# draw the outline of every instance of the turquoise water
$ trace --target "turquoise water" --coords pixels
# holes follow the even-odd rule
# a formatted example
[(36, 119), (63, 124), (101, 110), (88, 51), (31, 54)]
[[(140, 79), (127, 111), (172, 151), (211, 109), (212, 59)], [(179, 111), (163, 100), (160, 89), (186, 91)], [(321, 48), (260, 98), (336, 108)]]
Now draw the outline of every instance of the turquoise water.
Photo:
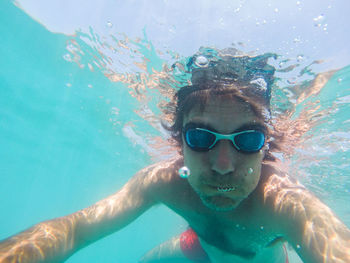
[[(183, 59), (208, 43), (193, 43), (194, 47), (181, 46), (178, 50), (163, 47), (161, 38), (155, 37), (150, 29), (144, 31), (137, 37), (128, 37), (128, 31), (112, 32), (107, 37), (93, 27), (77, 31), (75, 35), (53, 33), (9, 1), (1, 1), (0, 6), (0, 172), (1, 176), (0, 191), (1, 195), (0, 240), (38, 222), (71, 213), (90, 205), (116, 191), (137, 171), (147, 165), (164, 157), (164, 149), (157, 148), (155, 143), (165, 139), (164, 131), (159, 127), (159, 103), (167, 93), (158, 86), (174, 85), (174, 80), (163, 77), (174, 61)], [(350, 211), (347, 205), (350, 201), (349, 158), (350, 69), (344, 55), (349, 52), (343, 48), (338, 48), (340, 55), (323, 63), (309, 66), (311, 73), (298, 74), (319, 56), (323, 59), (331, 55), (306, 50), (299, 60), (284, 61), (285, 57), (273, 62), (280, 68), (280, 87), (274, 91), (275, 107), (283, 114), (290, 114), (292, 119), (297, 119), (307, 107), (317, 110), (306, 114), (306, 120), (312, 120), (312, 124), (300, 140), (292, 158), (284, 157), (291, 168), (291, 174), (299, 179), (333, 209), (346, 224), (350, 227)], [(186, 228), (186, 222), (161, 205), (149, 211), (125, 229), (92, 245), (73, 256), (66, 262), (135, 262), (144, 252)], [(292, 83), (300, 84), (304, 81), (310, 81), (319, 73), (334, 69), (338, 70), (320, 91), (307, 95), (305, 100), (294, 101), (301, 90), (294, 89)], [(295, 65), (296, 70), (281, 72), (290, 65)], [(265, 47), (268, 51), (286, 53), (282, 50)], [(226, 44), (223, 39), (216, 47), (221, 47)], [(195, 42), (203, 38), (199, 35)]]
[[(1, 91), (0, 102), (0, 168), (1, 180), (0, 189), (1, 195), (0, 210), (2, 214), (0, 221), (0, 238), (2, 239), (41, 221), (68, 214), (90, 205), (116, 191), (137, 171), (150, 163), (150, 157), (143, 149), (123, 135), (122, 128), (129, 123), (140, 123), (152, 133), (151, 126), (145, 124), (141, 118), (133, 112), (138, 101), (130, 96), (127, 88), (117, 83), (112, 83), (98, 70), (92, 72), (87, 68), (81, 69), (77, 65), (66, 61), (63, 57), (67, 52), (66, 45), (70, 38), (59, 34), (52, 34), (13, 5), (1, 2), (1, 8), (6, 9), (6, 15), (0, 18), (1, 43), (0, 86)], [(185, 228), (180, 219), (176, 219), (164, 208), (155, 208), (124, 230), (95, 244), (73, 256), (68, 262), (135, 262), (141, 255), (164, 239), (164, 234), (173, 235)], [(119, 109), (117, 116), (115, 107)]]

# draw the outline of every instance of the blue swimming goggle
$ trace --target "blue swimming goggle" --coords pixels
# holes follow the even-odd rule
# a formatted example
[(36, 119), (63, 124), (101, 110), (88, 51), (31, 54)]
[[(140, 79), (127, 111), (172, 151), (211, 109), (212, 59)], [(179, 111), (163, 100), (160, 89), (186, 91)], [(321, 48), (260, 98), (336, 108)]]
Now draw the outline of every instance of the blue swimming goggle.
[(186, 143), (192, 150), (200, 152), (208, 151), (214, 147), (218, 141), (223, 139), (230, 140), (235, 148), (236, 149), (241, 152), (248, 153), (255, 153), (261, 150), (265, 143), (265, 135), (261, 130), (250, 129), (237, 132), (230, 134), (222, 134), (215, 132), (209, 130), (204, 128), (190, 126), (184, 127), (183, 133)]

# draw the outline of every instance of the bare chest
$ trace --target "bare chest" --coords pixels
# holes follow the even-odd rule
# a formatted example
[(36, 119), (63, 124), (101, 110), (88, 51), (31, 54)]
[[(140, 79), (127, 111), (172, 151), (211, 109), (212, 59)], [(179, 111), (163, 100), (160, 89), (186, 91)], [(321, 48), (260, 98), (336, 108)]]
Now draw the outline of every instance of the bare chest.
[(177, 195), (177, 198), (173, 196), (167, 204), (170, 208), (180, 215), (188, 222), (190, 227), (196, 232), (198, 236), (208, 244), (228, 253), (244, 258), (250, 259), (255, 257), (263, 250), (268, 247), (277, 239), (281, 236), (276, 231), (274, 227), (269, 221), (269, 216), (261, 212), (263, 210), (250, 205), (231, 212), (220, 212), (214, 211), (204, 206), (200, 200), (190, 193), (185, 193), (182, 195)]
[(200, 238), (209, 244), (229, 253), (245, 258), (253, 258), (276, 240), (279, 236), (270, 225), (261, 218), (255, 217), (251, 218), (242, 216), (234, 217), (225, 217), (219, 218), (206, 215), (197, 215), (193, 216), (189, 215), (183, 215), (187, 220), (191, 228), (193, 228)]

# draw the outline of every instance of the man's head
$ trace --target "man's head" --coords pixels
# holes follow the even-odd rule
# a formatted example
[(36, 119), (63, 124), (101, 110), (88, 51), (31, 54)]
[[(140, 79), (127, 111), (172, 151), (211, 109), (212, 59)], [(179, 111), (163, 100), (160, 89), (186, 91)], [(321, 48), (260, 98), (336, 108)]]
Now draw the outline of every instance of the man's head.
[(192, 68), (192, 77), (191, 79), (192, 85), (182, 87), (176, 94), (175, 99), (176, 108), (173, 116), (174, 124), (169, 128), (173, 138), (182, 149), (182, 135), (184, 116), (188, 114), (195, 105), (203, 110), (206, 104), (214, 98), (219, 97), (228, 100), (237, 100), (247, 104), (256, 115), (268, 126), (270, 119), (270, 109), (271, 87), (273, 85), (275, 68), (267, 64), (267, 60), (273, 55), (269, 54), (260, 56), (254, 57), (238, 57), (226, 56), (205, 58), (207, 57), (200, 55), (194, 56), (189, 59), (188, 67)]
[[(188, 180), (194, 190), (198, 193), (204, 204), (213, 209), (223, 211), (233, 209), (255, 189), (259, 181), (262, 162), (267, 155), (268, 151), (266, 140), (268, 136), (268, 124), (270, 117), (269, 112), (271, 87), (273, 80), (274, 68), (266, 64), (269, 56), (252, 57), (223, 57), (212, 60), (200, 55), (192, 58), (192, 62), (195, 66), (192, 71), (192, 85), (183, 87), (177, 93), (177, 100), (175, 122), (172, 128), (172, 134), (181, 147), (185, 164), (191, 170), (191, 175)], [(208, 139), (212, 141), (211, 145), (207, 145)], [(186, 127), (192, 127), (190, 133)], [(188, 141), (193, 139), (194, 145)]]

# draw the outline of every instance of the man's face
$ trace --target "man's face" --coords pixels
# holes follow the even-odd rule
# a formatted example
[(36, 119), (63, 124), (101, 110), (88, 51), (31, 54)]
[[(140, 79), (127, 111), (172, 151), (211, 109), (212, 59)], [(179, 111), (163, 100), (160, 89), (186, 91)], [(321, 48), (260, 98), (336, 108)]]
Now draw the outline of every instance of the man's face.
[[(183, 137), (183, 152), (185, 165), (190, 169), (191, 174), (188, 178), (188, 182), (197, 193), (205, 205), (210, 208), (219, 211), (228, 211), (237, 207), (256, 187), (260, 178), (261, 166), (264, 155), (263, 150), (256, 153), (252, 153), (248, 154), (237, 151), (229, 140), (219, 140), (211, 150), (203, 152), (199, 152), (193, 151), (184, 141)], [(236, 100), (227, 100), (218, 97), (210, 100), (202, 112), (197, 105), (184, 118), (183, 126), (190, 123), (197, 124), (210, 130), (215, 130), (219, 133), (226, 134), (230, 134), (245, 126), (250, 126), (263, 125), (262, 121), (256, 116), (248, 105)]]

